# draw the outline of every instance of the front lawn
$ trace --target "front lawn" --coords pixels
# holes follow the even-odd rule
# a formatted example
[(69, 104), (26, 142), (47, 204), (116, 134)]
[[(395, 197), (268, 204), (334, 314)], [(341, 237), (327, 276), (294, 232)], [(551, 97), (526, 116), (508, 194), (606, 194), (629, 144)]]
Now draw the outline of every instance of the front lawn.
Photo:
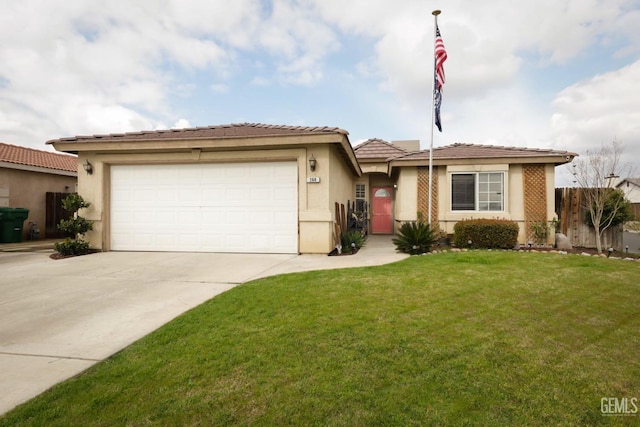
[(205, 303), (80, 376), (63, 383), (0, 418), (0, 425), (72, 426), (110, 425), (274, 425), (388, 426), (427, 425), (636, 425), (640, 416), (602, 416), (601, 398), (640, 398), (640, 263), (566, 255), (477, 251), (413, 257), (387, 266), (283, 275), (244, 284)]

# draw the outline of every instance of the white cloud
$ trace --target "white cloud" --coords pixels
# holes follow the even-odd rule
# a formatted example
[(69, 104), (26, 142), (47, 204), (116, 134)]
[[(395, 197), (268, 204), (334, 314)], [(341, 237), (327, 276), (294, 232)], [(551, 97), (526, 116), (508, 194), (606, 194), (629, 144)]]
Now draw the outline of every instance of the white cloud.
[(215, 84), (210, 85), (210, 89), (215, 92), (218, 93), (228, 93), (230, 89), (228, 85), (227, 84), (217, 83)]
[(555, 111), (552, 118), (552, 125), (555, 136), (556, 145), (578, 153), (583, 153), (588, 149), (594, 149), (615, 139), (623, 143), (625, 160), (640, 164), (640, 99), (637, 95), (640, 91), (640, 59), (629, 66), (584, 80), (566, 88), (557, 95), (553, 103)]
[[(198, 112), (216, 106), (200, 104), (196, 90), (208, 89), (229, 94), (249, 81), (254, 87), (280, 83), (279, 95), (291, 122), (316, 120), (300, 114), (301, 109), (288, 103), (286, 94), (325, 82), (338, 93), (346, 84), (327, 81), (334, 76), (354, 75), (370, 93), (383, 89), (385, 101), (366, 110), (385, 120), (369, 120), (357, 111), (340, 111), (346, 129), (352, 121), (376, 134), (383, 121), (400, 130), (409, 129), (403, 138), (421, 137), (428, 134), (432, 80), (433, 8), (444, 8), (438, 20), (449, 55), (443, 108), (444, 134), (436, 136), (439, 142), (479, 142), (505, 145), (554, 146), (578, 151), (586, 138), (608, 141), (614, 136), (633, 145), (637, 142), (638, 103), (627, 94), (638, 93), (638, 64), (572, 85), (559, 93), (553, 105), (556, 114), (551, 122), (551, 107), (535, 96), (547, 82), (525, 81), (523, 67), (558, 67), (589, 55), (594, 46), (622, 61), (640, 52), (638, 0), (561, 0), (472, 2), (451, 0), (442, 5), (422, 0), (391, 2), (384, 0), (272, 0), (142, 0), (134, 2), (85, 0), (4, 2), (0, 24), (0, 139), (12, 138), (13, 143), (37, 145), (60, 136), (160, 128), (166, 123), (188, 123)], [(247, 98), (235, 110), (225, 105), (228, 116), (252, 118)], [(356, 105), (368, 96), (353, 89), (348, 95), (359, 98), (344, 104)], [(335, 109), (318, 104), (305, 109), (310, 114)], [(351, 55), (350, 39), (363, 48)], [(379, 87), (366, 87), (372, 80)], [(300, 99), (297, 91), (290, 98)]]
[(190, 128), (192, 127), (190, 123), (187, 119), (182, 118), (178, 120), (177, 120), (172, 127), (174, 129), (183, 129)]
[(261, 76), (257, 76), (253, 78), (252, 79), (250, 82), (251, 85), (260, 86), (267, 86), (271, 83), (270, 82), (267, 78)]

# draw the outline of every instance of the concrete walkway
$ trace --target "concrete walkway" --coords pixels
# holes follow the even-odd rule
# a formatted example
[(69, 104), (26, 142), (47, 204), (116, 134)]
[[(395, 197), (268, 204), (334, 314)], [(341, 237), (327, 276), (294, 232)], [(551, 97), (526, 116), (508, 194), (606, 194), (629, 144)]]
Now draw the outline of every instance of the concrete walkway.
[(49, 259), (54, 247), (52, 242), (27, 242), (20, 244), (0, 244), (0, 391), (0, 415), (37, 395), (59, 382), (78, 374), (99, 361), (103, 360), (188, 310), (237, 285), (254, 279), (291, 272), (379, 265), (401, 260), (407, 256), (395, 252), (390, 236), (370, 236), (365, 246), (356, 255), (337, 257), (322, 255), (285, 255), (178, 253), (109, 252), (58, 260)]

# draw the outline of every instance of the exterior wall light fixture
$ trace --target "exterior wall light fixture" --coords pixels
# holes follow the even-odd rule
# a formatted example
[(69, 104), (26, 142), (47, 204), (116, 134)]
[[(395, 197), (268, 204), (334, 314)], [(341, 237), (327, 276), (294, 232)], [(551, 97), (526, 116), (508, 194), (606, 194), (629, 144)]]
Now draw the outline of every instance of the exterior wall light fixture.
[(309, 166), (311, 171), (313, 172), (316, 170), (317, 162), (313, 154), (312, 154), (310, 158), (309, 159)]
[(87, 160), (85, 160), (84, 164), (83, 162), (83, 167), (87, 174), (91, 175), (93, 172), (93, 165)]

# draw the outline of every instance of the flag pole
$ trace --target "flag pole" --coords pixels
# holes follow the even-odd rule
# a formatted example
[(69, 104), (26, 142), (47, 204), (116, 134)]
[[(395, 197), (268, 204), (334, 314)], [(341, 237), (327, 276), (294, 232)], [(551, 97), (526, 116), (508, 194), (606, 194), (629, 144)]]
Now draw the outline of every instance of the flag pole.
[(430, 227), (432, 224), (432, 199), (433, 195), (432, 193), (433, 171), (433, 157), (432, 152), (433, 148), (435, 112), (435, 91), (436, 79), (435, 75), (436, 71), (435, 66), (435, 42), (437, 35), (437, 18), (441, 11), (439, 10), (435, 10), (431, 13), (434, 17), (434, 62), (433, 71), (434, 75), (432, 79), (433, 84), (432, 91), (431, 120), (431, 124), (429, 154), (429, 168), (428, 191), (428, 223)]

